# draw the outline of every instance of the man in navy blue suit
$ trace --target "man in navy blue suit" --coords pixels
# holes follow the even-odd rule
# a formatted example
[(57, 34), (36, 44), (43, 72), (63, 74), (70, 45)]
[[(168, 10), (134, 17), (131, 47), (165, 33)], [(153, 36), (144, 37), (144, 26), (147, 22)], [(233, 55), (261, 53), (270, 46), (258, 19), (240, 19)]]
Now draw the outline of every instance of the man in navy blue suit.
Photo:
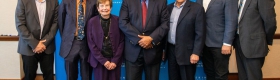
[(234, 39), (234, 35), (236, 34), (237, 21), (238, 11), (238, 1), (236, 0), (197, 0), (197, 3), (201, 4), (204, 8), (206, 13), (206, 38), (205, 45), (202, 58), (204, 70), (206, 74), (207, 78), (207, 80), (227, 80), (229, 71), (228, 68), (229, 63), (229, 59), (231, 52), (232, 47), (232, 43)]
[(166, 0), (123, 0), (120, 12), (119, 21), (119, 26), (125, 35), (125, 47), (124, 51), (126, 63), (126, 79), (129, 80), (142, 80), (141, 76), (144, 69), (145, 75), (145, 80), (158, 80), (159, 78), (159, 74), (160, 64), (162, 57), (163, 48), (162, 43), (165, 43), (162, 41), (164, 37), (168, 32), (169, 27), (168, 26), (168, 18), (167, 5)]
[(59, 32), (60, 30), (61, 35), (62, 43), (61, 41), (60, 56), (64, 57), (65, 63), (65, 67), (67, 76), (67, 80), (77, 80), (78, 76), (78, 61), (80, 61), (80, 68), (82, 80), (91, 80), (91, 76), (92, 70), (88, 62), (87, 63), (88, 59), (89, 51), (86, 39), (86, 35), (84, 34), (87, 28), (86, 29), (86, 24), (89, 19), (94, 16), (98, 14), (95, 4), (96, 4), (96, 0), (63, 0), (59, 7), (58, 20)]

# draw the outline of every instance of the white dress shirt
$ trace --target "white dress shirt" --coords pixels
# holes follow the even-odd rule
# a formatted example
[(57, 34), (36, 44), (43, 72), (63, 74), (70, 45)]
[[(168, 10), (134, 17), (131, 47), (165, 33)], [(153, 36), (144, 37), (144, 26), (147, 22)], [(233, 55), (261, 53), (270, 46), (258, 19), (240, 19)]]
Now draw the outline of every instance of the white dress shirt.
[(42, 0), (42, 2), (38, 1), (40, 0), (35, 0), (38, 14), (40, 25), (41, 29), (40, 38), (41, 40), (42, 34), (42, 33), (44, 26), (45, 19), (46, 7), (46, 0)]
[(203, 0), (203, 6), (205, 10), (206, 13), (208, 6), (211, 1), (212, 0)]

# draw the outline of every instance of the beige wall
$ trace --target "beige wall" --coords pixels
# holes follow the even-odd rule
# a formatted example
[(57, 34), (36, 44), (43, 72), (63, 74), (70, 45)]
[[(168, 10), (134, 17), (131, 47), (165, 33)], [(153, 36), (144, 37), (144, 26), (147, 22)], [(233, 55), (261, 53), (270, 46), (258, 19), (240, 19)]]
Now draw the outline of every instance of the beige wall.
[(276, 33), (280, 34), (280, 0), (275, 0), (276, 4), (275, 7), (276, 13), (277, 25), (278, 27)]

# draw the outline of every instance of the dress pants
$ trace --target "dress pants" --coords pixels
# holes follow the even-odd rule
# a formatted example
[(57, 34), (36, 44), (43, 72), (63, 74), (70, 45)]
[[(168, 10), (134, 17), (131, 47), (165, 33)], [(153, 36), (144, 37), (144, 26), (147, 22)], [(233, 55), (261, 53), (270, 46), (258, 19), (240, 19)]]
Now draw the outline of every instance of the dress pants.
[[(257, 58), (247, 58), (243, 55), (247, 53), (243, 53), (240, 45), (240, 41), (238, 36), (237, 34), (235, 41), (236, 56), (237, 64), (238, 72), (238, 76), (239, 80), (262, 80), (263, 75), (262, 74), (262, 67), (264, 63), (265, 57)], [(254, 45), (256, 44), (251, 44)]]
[[(86, 40), (74, 40), (72, 46), (72, 47), (69, 53), (65, 58), (65, 67), (67, 76), (67, 80), (77, 80), (78, 78), (78, 65), (80, 65), (80, 72), (82, 79), (83, 80), (91, 80), (92, 72), (92, 68), (87, 61), (88, 61), (89, 50), (87, 46)], [(80, 62), (80, 64), (77, 63)]]
[[(179, 65), (176, 60), (176, 56), (174, 55), (175, 51), (173, 50), (175, 50), (175, 46), (172, 44), (168, 44), (168, 68), (169, 76), (169, 80), (195, 80), (196, 64), (184, 65)], [(189, 59), (191, 58), (187, 58), (185, 59)]]
[(135, 62), (131, 62), (126, 60), (125, 67), (126, 65), (126, 80), (142, 80), (142, 73), (144, 69), (145, 76), (145, 80), (159, 80), (159, 73), (160, 67), (160, 63), (159, 63), (148, 65), (145, 63), (143, 54), (144, 54), (142, 50), (141, 50), (140, 54), (138, 56), (137, 60)]
[(54, 80), (53, 69), (54, 65), (53, 67), (54, 59), (54, 54), (52, 53), (53, 54), (39, 53), (41, 54), (36, 54), (32, 56), (28, 56), (22, 55), (23, 64), (23, 68), (25, 75), (24, 80), (35, 80), (37, 74), (38, 62), (40, 63), (40, 67), (43, 74), (43, 76), (44, 80)]
[(207, 80), (228, 80), (228, 76), (229, 72), (228, 67), (229, 63), (229, 59), (230, 55), (225, 55), (221, 53), (221, 48), (211, 47), (209, 47), (205, 46), (203, 52), (202, 60), (203, 62), (203, 67), (206, 74)]

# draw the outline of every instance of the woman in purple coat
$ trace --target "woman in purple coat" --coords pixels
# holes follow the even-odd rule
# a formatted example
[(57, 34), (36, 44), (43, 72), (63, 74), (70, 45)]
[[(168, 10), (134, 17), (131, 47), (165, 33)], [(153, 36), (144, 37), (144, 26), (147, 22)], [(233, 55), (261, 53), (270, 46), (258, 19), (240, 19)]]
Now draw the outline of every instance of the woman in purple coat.
[(87, 39), (90, 52), (88, 60), (90, 64), (93, 68), (94, 76), (94, 80), (120, 80), (120, 72), (122, 60), (122, 56), (124, 44), (124, 36), (123, 34), (120, 30), (118, 26), (118, 17), (110, 14), (112, 6), (112, 0), (97, 0), (97, 8), (100, 14), (100, 15), (94, 17), (89, 20), (87, 28)]

